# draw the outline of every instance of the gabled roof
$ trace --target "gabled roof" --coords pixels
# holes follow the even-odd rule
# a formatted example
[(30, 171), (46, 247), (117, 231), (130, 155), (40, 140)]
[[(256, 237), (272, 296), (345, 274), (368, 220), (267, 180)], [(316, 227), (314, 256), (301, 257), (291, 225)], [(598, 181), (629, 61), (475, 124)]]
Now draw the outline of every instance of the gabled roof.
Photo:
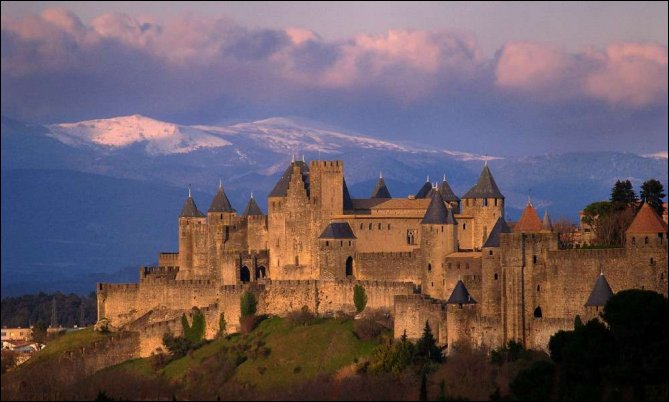
[(343, 180), (343, 210), (345, 211), (349, 211), (354, 209), (352, 200), (349, 193), (345, 179), (344, 177)]
[(251, 196), (243, 213), (243, 216), (260, 216), (264, 215), (264, 214), (261, 209), (258, 205), (253, 197), (254, 196)]
[(651, 206), (646, 203), (644, 203), (638, 212), (627, 230), (627, 233), (639, 233), (643, 234), (648, 233), (667, 233), (667, 225)]
[(292, 176), (293, 170), (293, 166), (297, 166), (302, 176), (302, 180), (308, 195), (309, 191), (309, 170), (308, 166), (305, 162), (301, 161), (293, 161), (284, 172), (283, 174), (271, 192), (268, 197), (283, 197), (287, 196), (287, 192)]
[(371, 198), (392, 198), (387, 187), (383, 178), (381, 177), (380, 176), (375, 187), (370, 197)]
[(482, 247), (500, 247), (500, 233), (510, 233), (511, 231), (503, 217), (500, 217), (495, 224), (490, 233), (486, 241)]
[(470, 190), (465, 193), (462, 198), (499, 198), (504, 199), (504, 197), (500, 191), (491, 173), (487, 164), (486, 164), (483, 169), (476, 185), (471, 188)]
[(477, 304), (476, 300), (470, 295), (464, 284), (462, 280), (458, 280), (458, 281), (454, 289), (446, 303), (449, 304)]
[(553, 230), (553, 226), (550, 218), (546, 209), (544, 215), (542, 222), (542, 231), (547, 231), (552, 232)]
[(455, 222), (452, 212), (446, 207), (441, 195), (438, 191), (432, 192), (432, 194), (430, 203), (420, 224), (454, 224)]
[(197, 207), (192, 197), (189, 195), (183, 206), (181, 211), (179, 217), (205, 217), (205, 215), (197, 209)]
[(521, 216), (519, 221), (515, 225), (513, 229), (514, 232), (539, 232), (542, 230), (543, 224), (532, 204), (528, 202), (528, 203)]
[(232, 207), (230, 202), (221, 184), (219, 184), (219, 188), (213, 199), (211, 204), (207, 212), (235, 212), (236, 210)]
[(594, 287), (585, 305), (586, 306), (604, 306), (609, 299), (614, 295), (603, 273), (597, 278)]
[(327, 226), (319, 237), (321, 239), (357, 239), (353, 233), (351, 228), (347, 222), (332, 222)]
[(433, 189), (432, 184), (427, 180), (415, 195), (416, 200), (417, 199), (428, 198), (431, 190)]

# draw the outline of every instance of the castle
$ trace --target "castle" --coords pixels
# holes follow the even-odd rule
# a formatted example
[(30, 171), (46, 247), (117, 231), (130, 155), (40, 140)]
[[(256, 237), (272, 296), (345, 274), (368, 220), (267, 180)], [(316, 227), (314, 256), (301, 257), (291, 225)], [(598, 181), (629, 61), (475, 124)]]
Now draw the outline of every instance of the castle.
[(143, 340), (142, 355), (151, 354), (166, 331), (180, 332), (180, 316), (197, 306), (206, 318), (208, 338), (217, 334), (220, 314), (225, 315), (228, 333), (238, 330), (241, 294), (251, 290), (258, 300), (258, 313), (282, 315), (305, 307), (320, 316), (353, 311), (353, 287), (364, 286), (368, 298), (367, 309), (385, 309), (394, 316), (394, 335), (418, 339), (427, 320), (437, 339), (451, 350), (463, 341), (475, 346), (496, 347), (510, 340), (521, 341), (527, 348), (546, 349), (550, 336), (560, 329), (572, 329), (577, 314), (584, 320), (595, 318), (613, 292), (631, 288), (649, 289), (667, 295), (667, 224), (647, 204), (642, 207), (627, 231), (625, 247), (604, 249), (561, 249), (548, 214), (541, 220), (530, 202), (511, 231), (504, 219), (505, 199), (486, 163), (476, 184), (460, 198), (455, 195), (445, 178), (438, 186), (427, 181), (414, 196), (393, 199), (381, 176), (369, 198), (351, 199), (343, 174), (343, 161), (292, 161), (268, 196), (268, 212), (265, 216), (252, 196), (241, 216), (232, 208), (221, 183), (205, 216), (189, 193), (178, 219), (179, 251), (159, 253), (157, 267), (142, 267), (138, 284), (97, 284), (99, 326), (139, 331)]

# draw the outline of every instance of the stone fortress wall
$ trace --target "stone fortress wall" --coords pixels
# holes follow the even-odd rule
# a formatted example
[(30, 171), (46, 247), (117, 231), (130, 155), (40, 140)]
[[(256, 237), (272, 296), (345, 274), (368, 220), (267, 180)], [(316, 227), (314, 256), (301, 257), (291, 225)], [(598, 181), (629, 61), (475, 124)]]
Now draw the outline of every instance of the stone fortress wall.
[[(477, 184), (461, 200), (441, 187), (406, 199), (389, 198), (382, 178), (369, 199), (350, 199), (344, 182), (342, 161), (292, 162), (268, 197), (268, 216), (263, 214), (251, 198), (243, 214), (238, 214), (230, 205), (221, 185), (206, 215), (200, 212), (190, 195), (179, 217), (179, 252), (159, 253), (157, 267), (141, 267), (139, 284), (98, 284), (98, 317), (113, 329), (132, 329), (142, 333), (140, 351), (145, 356), (159, 346), (165, 331), (179, 334), (181, 313), (190, 317), (195, 306), (205, 313), (208, 337), (215, 336), (220, 315), (224, 314), (229, 332), (239, 331), (240, 298), (246, 290), (257, 296), (259, 314), (285, 315), (305, 307), (316, 314), (354, 313), (353, 290), (356, 284), (364, 287), (368, 298), (367, 309), (384, 309), (394, 315), (395, 337), (419, 338), (427, 321), (440, 342), (452, 349), (462, 342), (492, 348), (511, 340), (521, 341), (528, 347), (546, 349), (549, 337), (559, 329), (572, 329), (576, 314), (584, 320), (598, 316), (600, 306), (584, 307), (600, 274), (604, 274), (613, 292), (631, 288), (651, 289), (667, 295), (667, 226), (647, 233), (628, 233), (628, 241), (624, 248), (591, 250), (558, 248), (557, 237), (548, 223), (541, 222), (530, 203), (512, 232), (504, 221), (504, 199), (486, 165)], [(656, 219), (646, 213), (644, 220)]]

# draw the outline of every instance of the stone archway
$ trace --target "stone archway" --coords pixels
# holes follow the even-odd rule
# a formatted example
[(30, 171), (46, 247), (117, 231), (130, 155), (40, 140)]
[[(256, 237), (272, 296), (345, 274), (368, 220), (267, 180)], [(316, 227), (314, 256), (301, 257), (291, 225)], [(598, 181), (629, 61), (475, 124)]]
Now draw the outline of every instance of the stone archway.
[(258, 279), (263, 279), (267, 277), (266, 269), (264, 266), (260, 266), (256, 268), (255, 277), (256, 281)]
[(345, 270), (345, 276), (348, 278), (354, 278), (353, 271), (353, 258), (350, 256), (349, 256), (346, 261)]
[(242, 266), (240, 270), (240, 280), (242, 283), (246, 283), (250, 282), (251, 277), (250, 276), (250, 272), (247, 266)]

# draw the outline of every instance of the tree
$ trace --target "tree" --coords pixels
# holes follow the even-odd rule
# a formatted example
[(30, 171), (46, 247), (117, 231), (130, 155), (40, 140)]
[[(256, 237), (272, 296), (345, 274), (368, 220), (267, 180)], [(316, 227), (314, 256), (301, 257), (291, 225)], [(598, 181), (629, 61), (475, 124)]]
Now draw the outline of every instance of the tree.
[(240, 304), (241, 312), (241, 317), (253, 316), (256, 312), (257, 302), (254, 294), (248, 291), (245, 291), (241, 298)]
[(582, 221), (592, 227), (595, 234), (597, 244), (604, 246), (615, 247), (619, 247), (624, 244), (625, 236), (625, 232), (634, 218), (636, 210), (635, 206), (629, 206), (623, 209), (616, 209), (611, 202), (603, 201), (590, 204), (583, 210), (584, 214)]
[(41, 344), (45, 343), (47, 335), (47, 324), (43, 321), (39, 320), (32, 328), (31, 337), (33, 341)]
[(441, 348), (437, 346), (436, 340), (433, 335), (428, 321), (426, 321), (423, 333), (421, 337), (416, 344), (416, 349), (417, 355), (422, 357), (429, 361), (440, 363), (443, 360)]
[(669, 332), (667, 318), (669, 311), (669, 305), (666, 297), (656, 292), (632, 289), (619, 292), (608, 301), (603, 310), (602, 317), (607, 323), (621, 350), (619, 368), (619, 377), (616, 381), (630, 381), (638, 384), (642, 382), (658, 383), (665, 380), (669, 375), (669, 361), (667, 356)]
[(367, 303), (367, 297), (365, 289), (361, 285), (356, 284), (354, 288), (354, 304), (358, 313), (362, 312), (365, 308)]
[(662, 200), (666, 195), (664, 192), (663, 186), (661, 182), (655, 179), (649, 179), (642, 184), (641, 189), (640, 196), (641, 194), (641, 200), (648, 203), (661, 217), (664, 211), (664, 208)]
[(509, 385), (511, 392), (514, 396), (514, 400), (527, 401), (545, 401), (549, 400), (552, 393), (555, 368), (553, 363), (546, 361), (536, 361), (528, 368), (520, 371), (516, 377)]
[(612, 189), (611, 194), (610, 200), (613, 207), (618, 210), (624, 209), (629, 206), (635, 205), (638, 199), (635, 193), (629, 180), (622, 181), (618, 180)]
[(573, 248), (575, 240), (575, 235), (577, 231), (577, 226), (568, 219), (564, 217), (561, 217), (553, 223), (553, 227), (554, 231), (558, 233), (558, 242), (561, 249), (569, 248)]
[(219, 324), (219, 329), (218, 336), (222, 336), (225, 334), (227, 323), (223, 312), (220, 313)]

